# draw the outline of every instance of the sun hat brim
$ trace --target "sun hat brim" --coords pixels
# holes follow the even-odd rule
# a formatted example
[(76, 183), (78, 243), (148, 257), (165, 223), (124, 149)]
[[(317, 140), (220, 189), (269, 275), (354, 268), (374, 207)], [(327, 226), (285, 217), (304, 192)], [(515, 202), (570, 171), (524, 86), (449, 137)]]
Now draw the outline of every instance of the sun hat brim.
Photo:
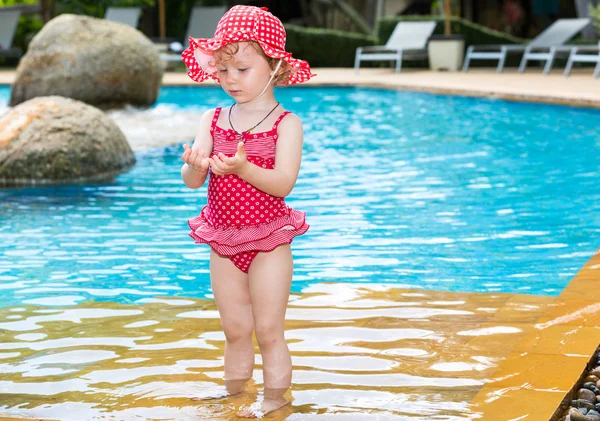
[(220, 82), (216, 73), (216, 69), (211, 63), (214, 56), (214, 52), (228, 44), (235, 42), (255, 41), (259, 44), (265, 54), (270, 57), (276, 59), (283, 59), (289, 66), (291, 73), (285, 84), (290, 85), (305, 82), (316, 75), (311, 72), (308, 62), (303, 60), (293, 58), (292, 54), (278, 49), (262, 41), (253, 39), (252, 34), (247, 32), (244, 33), (240, 31), (232, 34), (226, 38), (195, 39), (189, 36), (189, 47), (183, 51), (181, 55), (184, 62), (188, 68), (188, 75), (193, 81), (200, 82), (210, 79)]

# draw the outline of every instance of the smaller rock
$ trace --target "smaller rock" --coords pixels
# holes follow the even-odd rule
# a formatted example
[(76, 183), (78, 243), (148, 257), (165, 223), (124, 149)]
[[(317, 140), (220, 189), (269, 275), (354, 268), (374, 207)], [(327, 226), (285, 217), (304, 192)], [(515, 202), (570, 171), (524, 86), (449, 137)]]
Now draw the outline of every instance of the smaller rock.
[(590, 374), (591, 375), (597, 376), (600, 380), (600, 367), (597, 367), (591, 371)]
[(589, 415), (600, 416), (600, 412), (599, 412), (595, 410), (592, 410), (588, 411), (587, 415)]
[(587, 389), (595, 393), (600, 393), (600, 391), (593, 382), (587, 382), (583, 384), (583, 388)]
[(596, 403), (596, 397), (595, 393), (587, 389), (580, 389), (577, 394), (578, 399), (580, 400), (584, 400), (590, 402), (592, 405)]
[(589, 421), (587, 417), (581, 413), (578, 409), (572, 407), (569, 411), (569, 416), (571, 421)]
[(589, 374), (585, 379), (584, 382), (591, 382), (595, 384), (600, 380), (597, 376)]
[[(583, 399), (578, 399), (571, 402), (571, 406), (577, 408), (584, 408), (587, 410), (591, 410), (597, 408), (592, 403), (587, 400)], [(599, 405), (600, 405), (600, 404), (596, 404)]]

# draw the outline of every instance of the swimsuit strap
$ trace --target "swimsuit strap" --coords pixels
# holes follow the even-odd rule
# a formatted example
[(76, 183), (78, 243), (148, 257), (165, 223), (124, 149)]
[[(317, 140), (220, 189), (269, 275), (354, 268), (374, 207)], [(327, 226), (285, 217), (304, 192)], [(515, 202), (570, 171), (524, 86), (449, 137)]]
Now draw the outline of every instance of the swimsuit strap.
[(219, 108), (216, 108), (213, 116), (211, 125), (210, 129), (210, 133), (213, 134), (215, 129), (217, 125), (217, 122), (219, 118), (220, 113), (222, 109), (222, 107), (217, 107)]
[(274, 130), (274, 132), (277, 128), (282, 119), (287, 115), (291, 113), (290, 111), (284, 111), (277, 119), (274, 124), (272, 130)]

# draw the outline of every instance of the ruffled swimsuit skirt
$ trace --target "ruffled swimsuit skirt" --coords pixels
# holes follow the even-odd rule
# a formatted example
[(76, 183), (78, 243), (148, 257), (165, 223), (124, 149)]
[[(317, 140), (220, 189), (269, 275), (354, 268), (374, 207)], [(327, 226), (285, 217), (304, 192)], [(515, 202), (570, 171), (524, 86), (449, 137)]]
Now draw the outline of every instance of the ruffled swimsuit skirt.
[[(189, 235), (197, 242), (210, 245), (215, 252), (230, 259), (241, 270), (247, 274), (253, 260), (259, 252), (269, 252), (281, 245), (291, 243), (294, 237), (304, 234), (309, 227), (305, 220), (305, 213), (288, 207), (283, 198), (276, 197), (257, 189), (236, 175), (215, 175), (211, 170), (208, 187), (208, 202), (199, 215), (188, 221), (191, 231)], [(275, 154), (277, 138), (277, 128), (280, 122), (289, 112), (285, 111), (278, 118), (270, 131), (243, 135), (243, 139), (248, 161), (253, 164), (266, 169), (273, 169), (275, 164)], [(225, 130), (216, 125), (222, 108), (216, 108), (211, 126), (211, 132), (213, 139), (213, 156), (220, 153), (230, 156), (235, 156), (239, 135), (231, 129)]]

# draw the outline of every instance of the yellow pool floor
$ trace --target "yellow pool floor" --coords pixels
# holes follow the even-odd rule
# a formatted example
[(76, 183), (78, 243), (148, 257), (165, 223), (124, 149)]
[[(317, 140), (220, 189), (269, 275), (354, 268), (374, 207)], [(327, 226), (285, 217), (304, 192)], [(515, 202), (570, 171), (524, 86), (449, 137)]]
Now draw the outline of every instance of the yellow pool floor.
[[(558, 297), (500, 294), (459, 293), (395, 288), (389, 285), (317, 284), (301, 295), (293, 294), (287, 316), (286, 335), (294, 363), (292, 405), (266, 418), (271, 420), (460, 420), (467, 419), (548, 421), (577, 380), (600, 342), (600, 292), (598, 288), (600, 258), (597, 253)], [(0, 313), (2, 378), (0, 385), (4, 415), (58, 419), (68, 410), (73, 419), (157, 419), (232, 420), (239, 405), (252, 403), (262, 386), (258, 348), (254, 379), (247, 393), (240, 396), (195, 402), (191, 398), (211, 395), (222, 387), (224, 339), (213, 302), (180, 298), (158, 298), (142, 304), (88, 303), (56, 310), (26, 306), (4, 309)]]

